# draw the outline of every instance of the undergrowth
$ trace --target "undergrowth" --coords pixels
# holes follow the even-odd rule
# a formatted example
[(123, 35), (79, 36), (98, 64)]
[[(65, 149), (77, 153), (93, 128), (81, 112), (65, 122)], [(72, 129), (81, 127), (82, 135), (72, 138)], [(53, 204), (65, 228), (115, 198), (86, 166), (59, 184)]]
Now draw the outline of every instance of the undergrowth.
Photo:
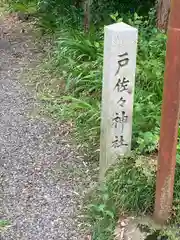
[[(138, 156), (135, 154), (128, 158), (121, 159), (107, 174), (106, 180), (103, 186), (97, 188), (94, 194), (90, 193), (89, 204), (86, 203), (87, 207), (86, 213), (87, 215), (87, 219), (91, 224), (91, 228), (93, 240), (114, 240), (114, 230), (118, 219), (122, 217), (132, 215), (137, 216), (152, 215), (154, 208), (155, 182), (156, 177), (157, 161), (151, 157)], [(159, 232), (167, 235), (169, 240), (175, 240), (179, 239), (179, 230), (178, 230), (180, 215), (180, 204), (179, 200), (180, 196), (179, 190), (180, 186), (180, 165), (178, 162), (176, 168), (175, 182), (174, 197), (172, 213), (172, 217), (169, 221), (169, 225), (166, 226)]]
[[(84, 34), (80, 28), (70, 28), (68, 21), (63, 21), (61, 30), (57, 32), (57, 46), (49, 64), (48, 68), (56, 79), (56, 83), (54, 86), (54, 81), (44, 82), (40, 94), (42, 100), (44, 100), (49, 111), (57, 117), (66, 119), (73, 121), (76, 126), (76, 137), (85, 149), (89, 151), (92, 158), (96, 158), (99, 150), (100, 118), (102, 81), (103, 47), (103, 30), (97, 32), (93, 28), (88, 34)], [(130, 19), (124, 19), (127, 23), (139, 28), (139, 37), (137, 61), (136, 83), (134, 105), (133, 128), (133, 133), (132, 146), (135, 151), (139, 153), (150, 153), (156, 151), (158, 147), (159, 125), (162, 96), (163, 77), (166, 39), (166, 35), (158, 31), (153, 25), (153, 20), (150, 11), (150, 16), (145, 19), (136, 14)], [(110, 16), (117, 22), (121, 20), (117, 15)]]
[[(102, 79), (103, 51), (103, 45), (104, 37), (102, 28), (97, 29), (92, 25), (88, 33), (84, 33), (81, 24), (79, 24), (80, 14), (71, 6), (68, 8), (63, 5), (68, 14), (57, 17), (56, 10), (61, 2), (51, 1), (47, 1), (47, 4), (43, 1), (16, 0), (11, 6), (26, 6), (28, 10), (30, 5), (34, 5), (39, 12), (40, 16), (38, 24), (44, 29), (56, 29), (56, 47), (54, 52), (50, 56), (50, 60), (46, 66), (51, 77), (43, 82), (38, 83), (38, 94), (45, 103), (48, 111), (57, 118), (71, 121), (76, 125), (75, 137), (85, 151), (90, 153), (88, 158), (97, 159), (99, 154), (100, 117), (101, 101)], [(141, 154), (157, 151), (158, 147), (160, 111), (162, 98), (163, 75), (164, 69), (166, 35), (155, 28), (155, 15), (154, 10), (151, 10), (148, 16), (144, 17), (138, 16), (137, 13), (130, 13), (118, 15), (119, 14), (111, 14), (111, 22), (116, 22), (123, 21), (139, 29), (138, 51), (137, 60), (136, 81), (134, 103), (132, 149)], [(51, 15), (49, 15), (52, 11), (56, 19), (54, 26), (54, 21)], [(49, 11), (46, 10), (49, 5)], [(44, 11), (41, 15), (43, 7)]]
[[(113, 233), (117, 220), (121, 214), (151, 214), (153, 210), (155, 187), (156, 161), (147, 155), (155, 156), (158, 150), (163, 81), (166, 39), (166, 34), (158, 30), (155, 26), (155, 13), (152, 9), (147, 16), (139, 16), (135, 11), (123, 13), (119, 16), (119, 13), (111, 14), (111, 18), (108, 18), (108, 22), (118, 22), (123, 21), (138, 28), (139, 32), (137, 62), (133, 120), (133, 130), (132, 147), (135, 154), (131, 157), (126, 159), (122, 159), (115, 167), (108, 172), (104, 186), (94, 192), (90, 197), (91, 203), (87, 208), (88, 215), (87, 218), (91, 224), (92, 240), (109, 240), (113, 239), (112, 233)], [(42, 28), (55, 33), (56, 39), (54, 51), (50, 53), (48, 61), (43, 65), (42, 74), (38, 72), (41, 79), (38, 78), (34, 79), (39, 98), (45, 103), (46, 110), (54, 117), (61, 120), (64, 119), (72, 122), (75, 130), (75, 137), (78, 145), (88, 153), (88, 159), (97, 159), (99, 155), (100, 118), (101, 102), (102, 78), (103, 52), (103, 40), (104, 42), (103, 30), (99, 25), (97, 29), (93, 24), (87, 34), (82, 29), (82, 16), (81, 9), (77, 9), (73, 5), (69, 8), (63, 5), (63, 11), (66, 15), (59, 15), (57, 10), (59, 6), (56, 1), (49, 1), (44, 5), (45, 1), (37, 1), (42, 4), (35, 4), (36, 8), (40, 15), (38, 25)], [(173, 207), (173, 224), (177, 223), (180, 216), (180, 205), (179, 201), (180, 195), (178, 190), (180, 186), (180, 166), (179, 162), (180, 156), (180, 149), (178, 144), (177, 164), (176, 171), (174, 200)], [(101, 20), (105, 16), (100, 16)], [(41, 11), (44, 6), (44, 12)], [(49, 9), (48, 15), (46, 10)]]
[[(147, 18), (139, 17), (136, 13), (130, 19), (124, 18), (125, 22), (138, 28), (139, 34), (137, 62), (136, 83), (134, 105), (133, 128), (133, 133), (132, 146), (136, 156), (126, 159), (124, 159), (109, 172), (104, 187), (96, 191), (91, 199), (91, 204), (87, 206), (88, 220), (91, 224), (92, 240), (109, 240), (113, 239), (113, 232), (120, 214), (152, 214), (154, 202), (156, 166), (156, 161), (149, 157), (142, 156), (142, 154), (155, 154), (158, 150), (160, 119), (165, 54), (166, 36), (164, 33), (157, 30), (154, 26), (153, 12), (150, 12)], [(58, 118), (71, 120), (76, 125), (76, 140), (90, 153), (89, 158), (98, 158), (99, 150), (100, 118), (102, 78), (103, 48), (103, 30), (97, 32), (92, 29), (87, 35), (78, 27), (74, 29), (69, 26), (69, 21), (62, 23), (62, 29), (56, 34), (58, 35), (56, 48), (50, 63), (48, 63), (48, 70), (55, 75), (51, 82), (45, 83), (43, 89), (40, 93), (41, 99), (45, 101), (48, 110)], [(173, 207), (173, 224), (177, 222), (180, 216), (178, 197), (180, 197), (178, 190), (180, 181), (178, 164), (176, 169), (175, 190), (175, 195)], [(123, 20), (116, 14), (111, 16), (116, 23)], [(60, 76), (58, 80), (56, 76)]]
[(4, 232), (6, 228), (10, 225), (10, 221), (6, 220), (0, 219), (0, 234), (3, 230)]
[(107, 240), (114, 239), (113, 236), (114, 230), (117, 220), (121, 217), (130, 213), (134, 213), (136, 215), (144, 213), (148, 213), (152, 212), (153, 202), (154, 197), (155, 179), (155, 170), (156, 162), (147, 157), (147, 158), (144, 157), (140, 158), (135, 155), (130, 158), (122, 159), (114, 168), (110, 169), (106, 177), (106, 180), (104, 184), (94, 192), (94, 195), (91, 194), (90, 203), (87, 207), (87, 215), (88, 221), (90, 221), (92, 226), (93, 240)]

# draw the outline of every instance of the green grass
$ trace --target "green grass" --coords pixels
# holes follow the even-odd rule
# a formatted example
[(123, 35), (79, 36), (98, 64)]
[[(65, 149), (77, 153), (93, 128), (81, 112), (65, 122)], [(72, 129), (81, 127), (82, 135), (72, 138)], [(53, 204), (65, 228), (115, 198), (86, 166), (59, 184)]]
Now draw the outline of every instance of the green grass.
[(0, 232), (6, 229), (6, 226), (7, 228), (10, 224), (10, 221), (6, 220), (0, 219)]
[(0, 4), (0, 17), (3, 17), (5, 15), (7, 8), (7, 3), (6, 5), (5, 1), (1, 1)]
[[(88, 208), (88, 220), (92, 227), (93, 240), (110, 240), (115, 227), (119, 212), (123, 213), (125, 212), (137, 214), (151, 213), (153, 209), (153, 205), (155, 184), (155, 166), (149, 157), (141, 157), (140, 154), (148, 154), (157, 151), (159, 136), (159, 129), (160, 109), (162, 98), (162, 93), (166, 37), (164, 33), (158, 31), (154, 26), (150, 17), (145, 20), (135, 14), (131, 19), (127, 19), (126, 22), (139, 28), (139, 34), (136, 83), (134, 105), (133, 128), (133, 149), (136, 154), (133, 158), (125, 159), (108, 174), (107, 180), (104, 188), (96, 192), (95, 198), (91, 199), (92, 204)], [(50, 55), (49, 61), (43, 66), (44, 72), (42, 76), (38, 70), (41, 80), (35, 79), (39, 98), (44, 102), (46, 110), (55, 118), (72, 122), (76, 141), (81, 150), (85, 150), (88, 159), (98, 159), (99, 153), (100, 117), (102, 82), (103, 48), (103, 30), (97, 31), (91, 30), (88, 34), (84, 34), (82, 30), (78, 27), (74, 28), (69, 25), (69, 20), (59, 20), (60, 31), (59, 29), (56, 34), (57, 38), (55, 49)]]
[[(87, 221), (91, 223), (91, 231), (93, 236), (93, 240), (109, 240), (113, 239), (114, 230), (118, 219), (122, 216), (139, 216), (152, 215), (154, 209), (155, 189), (156, 172), (157, 164), (156, 160), (150, 157), (138, 156), (136, 154), (129, 158), (121, 159), (107, 174), (105, 184), (97, 189), (90, 193), (89, 200), (90, 204), (85, 203), (86, 207)], [(174, 197), (172, 213), (171, 219), (169, 219), (169, 224), (163, 228), (160, 232), (168, 235), (170, 240), (179, 239), (176, 235), (179, 231), (177, 224), (179, 223), (180, 215), (180, 195), (179, 191), (180, 187), (180, 164), (177, 162), (175, 180)]]
[(131, 215), (148, 214), (152, 213), (153, 209), (154, 194), (155, 186), (155, 182), (156, 162), (151, 159), (152, 158), (142, 156), (142, 157), (134, 155), (130, 158), (125, 158), (119, 161), (119, 163), (108, 172), (106, 178), (104, 185), (94, 191), (94, 196), (91, 192), (90, 203), (87, 208), (87, 220), (91, 223), (92, 229), (91, 229), (94, 236), (93, 240), (108, 240), (113, 239), (113, 235), (116, 224), (118, 218), (124, 214)]
[(143, 213), (141, 212), (147, 213), (152, 211), (152, 206), (154, 197), (155, 181), (155, 162), (150, 158), (142, 156), (143, 157), (137, 156), (133, 156), (132, 158), (124, 159), (118, 164), (108, 176), (107, 181), (107, 186), (109, 194), (117, 209), (118, 209), (122, 212), (127, 212)]
[[(135, 95), (134, 100), (133, 133), (132, 146), (135, 154), (131, 158), (123, 159), (113, 168), (108, 173), (104, 187), (96, 190), (90, 198), (90, 204), (86, 207), (87, 219), (91, 226), (92, 240), (109, 240), (113, 239), (113, 232), (120, 214), (132, 214), (137, 215), (152, 214), (154, 205), (156, 162), (150, 156), (157, 152), (158, 148), (163, 81), (166, 39), (166, 35), (155, 28), (154, 23), (154, 16), (151, 11), (149, 16), (145, 18), (140, 17), (136, 14), (126, 17), (124, 21), (138, 28), (139, 32), (137, 62)], [(71, 18), (60, 17), (57, 22), (58, 29), (55, 34), (56, 38), (55, 46), (48, 59), (38, 68), (33, 80), (39, 97), (44, 102), (45, 108), (51, 116), (58, 120), (65, 120), (71, 122), (73, 127), (76, 141), (80, 149), (85, 151), (89, 160), (97, 160), (99, 155), (100, 116), (101, 104), (102, 78), (103, 52), (103, 29), (96, 31), (93, 27), (88, 34), (84, 34), (80, 26), (76, 26), (77, 22), (72, 20), (73, 25), (70, 24)], [(172, 220), (172, 224), (176, 223), (180, 217), (180, 195), (178, 190), (180, 186), (179, 159), (176, 168), (175, 188), (173, 208), (174, 215)], [(51, 28), (51, 22), (47, 18), (38, 26)], [(119, 21), (118, 15), (113, 16), (114, 22)], [(178, 160), (180, 150), (178, 145)]]
[[(99, 31), (92, 29), (88, 34), (84, 34), (80, 28), (69, 27), (69, 20), (59, 21), (60, 30), (56, 34), (57, 38), (55, 50), (50, 56), (50, 60), (46, 65), (50, 78), (42, 77), (38, 85), (38, 94), (41, 100), (43, 100), (49, 113), (58, 119), (72, 121), (75, 127), (75, 139), (88, 154), (88, 159), (97, 159), (99, 150), (100, 120), (101, 101), (102, 79), (103, 51), (103, 30)], [(156, 151), (158, 146), (160, 111), (161, 107), (164, 65), (165, 55), (166, 35), (158, 31), (152, 24), (152, 16), (145, 20), (135, 14), (131, 19), (127, 19), (127, 22), (139, 28), (139, 36), (137, 62), (137, 68), (134, 107), (133, 124), (133, 134), (132, 145), (133, 149), (139, 153), (150, 153)]]

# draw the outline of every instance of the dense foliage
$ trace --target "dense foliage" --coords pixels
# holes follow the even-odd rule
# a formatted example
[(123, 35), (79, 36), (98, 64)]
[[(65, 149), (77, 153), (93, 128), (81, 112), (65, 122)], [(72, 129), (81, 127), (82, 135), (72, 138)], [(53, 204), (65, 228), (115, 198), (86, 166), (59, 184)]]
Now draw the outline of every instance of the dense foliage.
[[(146, 15), (150, 8), (154, 7), (156, 0), (130, 0), (132, 1), (125, 0), (121, 1), (115, 0), (101, 0), (95, 1), (91, 0), (65, 0), (67, 1), (59, 0), (8, 0), (12, 8), (17, 11), (29, 11), (33, 4), (39, 13), (43, 14), (43, 18), (50, 21), (53, 25), (57, 24), (60, 14), (69, 15), (79, 14), (78, 20), (83, 18), (83, 14), (84, 2), (89, 1), (90, 5), (90, 13), (91, 21), (98, 24), (102, 25), (105, 23), (111, 22), (110, 21), (109, 15), (115, 12), (119, 12), (121, 14), (132, 14), (136, 12), (141, 15)], [(77, 23), (81, 24), (81, 20)]]
[[(83, 6), (82, 1), (72, 0), (65, 1), (59, 0), (16, 0), (18, 1), (11, 1), (10, 7), (17, 11), (36, 12), (39, 19), (38, 23), (41, 29), (55, 32), (56, 40), (54, 52), (50, 56), (46, 69), (50, 73), (49, 78), (42, 78), (37, 84), (40, 98), (44, 101), (47, 109), (52, 115), (59, 119), (69, 119), (75, 126), (76, 132), (76, 138), (80, 146), (86, 149), (90, 157), (94, 159), (99, 152), (100, 119), (102, 78), (103, 50), (103, 24), (122, 21), (138, 28), (139, 32), (137, 62), (135, 95), (134, 104), (133, 129), (133, 142), (132, 146), (135, 153), (135, 158), (128, 159), (118, 166), (109, 177), (100, 199), (95, 204), (90, 206), (90, 210), (93, 222), (92, 224), (94, 234), (93, 239), (100, 240), (109, 239), (111, 232), (114, 227), (118, 211), (148, 212), (152, 211), (155, 182), (155, 164), (149, 159), (138, 157), (142, 154), (153, 154), (158, 151), (158, 147), (160, 123), (165, 54), (166, 35), (155, 28), (155, 12), (153, 8), (155, 1), (135, 0), (129, 1), (125, 0), (121, 1), (114, 0), (110, 1), (106, 0), (94, 1), (91, 4), (91, 26), (88, 33), (84, 33), (83, 28)], [(175, 202), (179, 197), (178, 191), (179, 185), (179, 176), (177, 173), (176, 177)], [(179, 216), (179, 205), (175, 203), (174, 205), (177, 212), (177, 219)], [(178, 146), (178, 156), (177, 161), (180, 157), (180, 147)]]
[[(63, 93), (59, 98), (59, 90), (52, 89), (56, 97), (54, 98), (51, 97), (52, 92), (49, 93), (49, 85), (43, 92), (45, 100), (49, 99), (48, 108), (57, 115), (63, 117), (71, 119), (76, 122), (78, 138), (82, 140), (84, 146), (90, 147), (89, 142), (96, 153), (99, 146), (100, 116), (101, 91), (102, 85), (103, 42), (103, 29), (97, 32), (93, 28), (86, 36), (79, 27), (73, 28), (69, 26), (69, 19), (61, 24), (61, 28), (57, 42), (57, 48), (53, 57), (53, 69), (61, 78), (60, 82), (65, 86)], [(133, 130), (133, 148), (140, 153), (149, 153), (154, 151), (158, 148), (159, 125), (162, 94), (163, 78), (166, 40), (166, 35), (158, 31), (154, 26), (154, 14), (151, 10), (147, 18), (140, 17), (135, 13), (129, 18), (124, 18), (124, 21), (139, 28), (139, 37), (137, 63), (136, 85), (134, 107)], [(110, 16), (116, 21), (120, 21), (119, 16), (116, 14)]]
[[(81, 1), (70, 0), (66, 1), (58, 0), (17, 0), (12, 2), (11, 7), (18, 11), (23, 11), (30, 12), (33, 10), (38, 12), (39, 22), (39, 26), (44, 29), (56, 32), (57, 40), (57, 47), (51, 60), (51, 65), (53, 65), (53, 72), (60, 76), (59, 85), (64, 86), (63, 93), (59, 91), (59, 88), (54, 89), (54, 83), (49, 82), (43, 90), (41, 97), (47, 101), (48, 109), (57, 116), (70, 119), (76, 123), (78, 138), (84, 146), (91, 150), (91, 156), (94, 157), (94, 153), (98, 154), (99, 145), (100, 117), (102, 78), (103, 48), (103, 28), (99, 26), (105, 22), (116, 22), (123, 21), (139, 29), (136, 83), (134, 107), (133, 128), (133, 149), (140, 153), (150, 153), (158, 149), (158, 145), (160, 110), (162, 95), (163, 77), (166, 39), (166, 35), (155, 28), (155, 10), (148, 10), (154, 3), (154, 1), (141, 1), (137, 0), (129, 1), (124, 0), (120, 2), (114, 0), (110, 2), (104, 0), (92, 2), (91, 6), (93, 14), (99, 12), (98, 29), (93, 23), (88, 34), (84, 34), (82, 26), (82, 20), (83, 16), (81, 7), (82, 5)], [(102, 21), (104, 14), (109, 17), (105, 21)], [(136, 12), (140, 12), (145, 16), (139, 16)], [(48, 90), (52, 87), (52, 91)], [(55, 93), (55, 97), (51, 96)], [(97, 20), (98, 18), (92, 18)]]

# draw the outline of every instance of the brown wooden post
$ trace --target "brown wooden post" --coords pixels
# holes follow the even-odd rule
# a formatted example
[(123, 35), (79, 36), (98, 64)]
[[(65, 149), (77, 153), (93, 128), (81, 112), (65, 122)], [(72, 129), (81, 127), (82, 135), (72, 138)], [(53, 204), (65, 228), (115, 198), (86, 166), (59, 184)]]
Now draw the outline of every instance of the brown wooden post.
[(160, 136), (160, 145), (158, 161), (158, 168), (156, 184), (156, 194), (155, 203), (154, 220), (159, 223), (165, 223), (170, 216), (171, 212), (173, 197), (174, 179), (176, 160), (177, 134), (178, 136), (178, 126), (180, 107), (180, 0), (172, 0), (168, 30), (167, 50), (166, 57), (166, 64), (164, 84), (161, 125)]
[(91, 4), (91, 0), (85, 0), (84, 3), (84, 31), (86, 34), (89, 30), (90, 26), (90, 12)]
[(170, 1), (172, 0), (158, 0), (157, 3), (157, 27), (160, 29), (168, 31), (167, 30), (169, 17), (170, 7)]

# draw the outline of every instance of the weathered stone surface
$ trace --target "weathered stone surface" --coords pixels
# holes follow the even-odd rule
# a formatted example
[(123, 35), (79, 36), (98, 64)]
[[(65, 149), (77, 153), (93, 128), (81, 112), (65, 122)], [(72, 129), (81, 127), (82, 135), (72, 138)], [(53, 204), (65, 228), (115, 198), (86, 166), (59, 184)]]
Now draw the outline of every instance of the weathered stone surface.
[(135, 78), (136, 59), (137, 37), (137, 29), (123, 23), (117, 23), (105, 27), (104, 57), (103, 80), (102, 103), (101, 126), (100, 171), (100, 179), (102, 179), (108, 167), (115, 163), (118, 157), (126, 155), (130, 153), (131, 147), (132, 123), (133, 105), (133, 101)]

